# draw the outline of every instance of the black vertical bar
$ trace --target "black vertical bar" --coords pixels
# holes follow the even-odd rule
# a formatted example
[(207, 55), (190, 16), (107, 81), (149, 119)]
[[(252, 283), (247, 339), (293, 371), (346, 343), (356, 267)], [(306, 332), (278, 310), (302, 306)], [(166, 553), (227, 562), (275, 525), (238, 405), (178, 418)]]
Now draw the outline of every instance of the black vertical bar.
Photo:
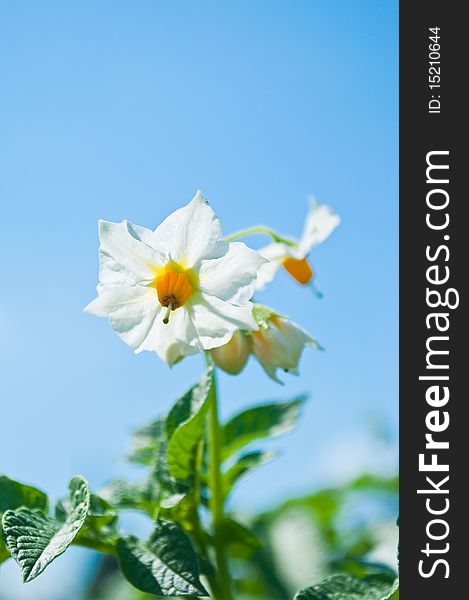
[[(463, 90), (468, 69), (463, 59), (467, 56), (467, 27), (462, 12), (465, 3), (428, 0), (424, 2), (400, 2), (400, 384), (401, 496), (400, 519), (400, 564), (401, 598), (454, 599), (469, 597), (464, 583), (468, 576), (466, 542), (468, 538), (468, 493), (466, 484), (469, 432), (469, 421), (464, 418), (469, 400), (464, 377), (469, 370), (469, 354), (466, 340), (469, 329), (465, 316), (467, 280), (469, 276), (469, 200), (463, 182), (467, 170), (465, 141), (467, 126), (467, 108)], [(427, 173), (428, 161), (436, 166)], [(453, 308), (442, 306), (446, 298)], [(432, 461), (438, 470), (430, 471)], [(436, 350), (449, 353), (432, 354)]]

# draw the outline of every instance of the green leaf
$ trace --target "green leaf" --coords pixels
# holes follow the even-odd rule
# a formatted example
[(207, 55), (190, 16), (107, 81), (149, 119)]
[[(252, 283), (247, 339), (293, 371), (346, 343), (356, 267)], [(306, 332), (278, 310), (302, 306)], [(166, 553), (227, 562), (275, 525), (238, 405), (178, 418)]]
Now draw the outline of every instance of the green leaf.
[(345, 554), (344, 556), (340, 556), (332, 561), (333, 570), (352, 575), (361, 579), (365, 578), (366, 576), (377, 575), (383, 577), (387, 577), (390, 582), (393, 582), (396, 576), (395, 571), (390, 567), (382, 563), (377, 563), (364, 559), (362, 556), (354, 554)]
[(46, 494), (39, 490), (31, 486), (26, 485), (4, 476), (0, 476), (0, 515), (7, 510), (13, 510), (22, 506), (30, 508), (35, 508), (46, 511), (48, 507), (48, 498)]
[(184, 532), (189, 533), (194, 532), (198, 524), (198, 520), (197, 505), (193, 493), (186, 494), (174, 494), (161, 502), (160, 516), (177, 524)]
[(152, 465), (155, 454), (162, 439), (166, 438), (166, 421), (164, 417), (160, 417), (149, 424), (136, 430), (133, 435), (133, 442), (131, 451), (128, 457), (129, 462), (145, 466)]
[(176, 524), (163, 521), (158, 521), (151, 537), (143, 543), (134, 536), (119, 539), (117, 546), (118, 558), (121, 570), (129, 582), (141, 591), (159, 596), (204, 596), (208, 595), (199, 579), (199, 564), (198, 559), (189, 539)]
[[(94, 528), (99, 529), (112, 523), (116, 520), (117, 514), (114, 509), (106, 500), (95, 494), (90, 493), (89, 498), (89, 506), (86, 518), (86, 522), (93, 526)], [(64, 522), (67, 520), (68, 516), (73, 510), (73, 502), (71, 498), (67, 498), (58, 502), (55, 509), (55, 514), (57, 521)]]
[(3, 540), (2, 526), (1, 522), (3, 513), (8, 510), (13, 510), (23, 506), (30, 508), (35, 508), (47, 511), (48, 507), (48, 498), (46, 494), (39, 490), (31, 486), (26, 485), (4, 476), (0, 476), (0, 564), (9, 558), (10, 554)]
[(223, 540), (229, 550), (231, 555), (236, 558), (247, 559), (256, 551), (262, 548), (263, 546), (260, 540), (248, 529), (243, 525), (232, 519), (226, 518), (221, 527)]
[[(168, 443), (166, 431), (166, 423), (162, 421), (163, 427), (159, 430), (153, 457), (150, 466), (149, 474), (147, 480), (141, 484), (127, 484), (127, 490), (120, 484), (121, 500), (135, 505), (129, 507), (146, 511), (153, 519), (160, 507), (168, 509), (173, 507), (179, 503), (190, 490), (190, 488), (187, 484), (176, 480), (170, 475), (168, 464)], [(171, 516), (170, 520), (174, 520)]]
[(185, 394), (174, 403), (166, 418), (166, 430), (168, 439), (170, 439), (178, 427), (193, 416), (197, 409), (204, 401), (211, 387), (213, 374), (212, 369), (208, 369), (199, 382), (188, 390)]
[(100, 491), (100, 497), (107, 501), (111, 505), (119, 509), (130, 509), (141, 510), (145, 512), (151, 513), (152, 499), (151, 491), (147, 482), (139, 483), (133, 483), (123, 480), (113, 480)]
[(10, 557), (10, 554), (3, 540), (3, 537), (0, 537), (0, 564), (6, 560)]
[(305, 589), (301, 591), (295, 596), (295, 600), (386, 600), (392, 589), (392, 584), (387, 577), (373, 575), (363, 579), (359, 579), (350, 575), (345, 575), (341, 574), (327, 578), (317, 585)]
[(237, 482), (248, 474), (254, 469), (271, 461), (277, 455), (273, 452), (261, 451), (254, 451), (242, 455), (223, 475), (223, 487), (225, 496), (229, 494), (233, 487)]
[(365, 490), (380, 491), (394, 493), (398, 493), (399, 489), (399, 476), (391, 477), (382, 477), (368, 474), (364, 474), (353, 481), (347, 486), (349, 490)]
[(112, 504), (121, 508), (127, 508), (141, 510), (153, 517), (158, 508), (160, 503), (173, 496), (187, 493), (188, 489), (187, 485), (176, 481), (170, 474), (168, 464), (168, 443), (166, 418), (162, 417), (147, 426), (137, 431), (134, 436), (134, 447), (130, 457), (131, 461), (149, 467), (148, 478), (142, 483), (134, 484), (123, 481), (112, 482), (100, 493)]
[(101, 497), (91, 493), (90, 498), (90, 507), (85, 521), (75, 540), (77, 544), (93, 548), (104, 553), (113, 553), (115, 544), (118, 538), (117, 526), (118, 522), (118, 515), (114, 507)]
[(400, 596), (399, 587), (399, 580), (397, 579), (394, 584), (393, 588), (389, 594), (382, 600), (399, 600)]
[(172, 476), (169, 470), (169, 456), (168, 441), (165, 427), (164, 431), (160, 433), (160, 438), (158, 442), (158, 447), (155, 453), (150, 474), (146, 483), (147, 489), (147, 495), (154, 514), (154, 509), (160, 506), (169, 507), (177, 503), (189, 492), (190, 486), (185, 482), (176, 481)]
[(168, 463), (168, 442), (165, 431), (160, 440), (158, 448), (155, 454), (149, 481), (152, 482), (155, 487), (155, 492), (159, 499), (164, 495), (166, 496), (181, 492), (182, 490), (174, 478), (170, 474)]
[(170, 437), (168, 447), (168, 466), (170, 475), (177, 480), (187, 480), (193, 475), (195, 464), (195, 451), (198, 444), (204, 435), (205, 425), (205, 419), (209, 406), (208, 400), (212, 384), (213, 371), (209, 368), (199, 383), (192, 388), (181, 398), (174, 405), (167, 418), (167, 432)]
[(90, 494), (90, 504), (89, 511), (86, 522), (89, 523), (92, 528), (99, 530), (104, 527), (108, 527), (113, 524), (114, 524), (117, 518), (117, 514), (113, 506), (101, 497), (95, 494)]
[(29, 582), (40, 574), (51, 562), (65, 551), (77, 535), (84, 523), (89, 509), (90, 495), (87, 482), (81, 477), (77, 476), (70, 481), (70, 509), (64, 516), (66, 520), (62, 521), (45, 516), (42, 512), (28, 508), (23, 507), (16, 510), (7, 510), (3, 516), (3, 525), (6, 544), (13, 557), (22, 569), (24, 582)]
[(224, 447), (223, 454), (225, 459), (245, 446), (258, 439), (281, 435), (290, 431), (296, 424), (300, 415), (300, 410), (307, 397), (301, 396), (291, 401), (271, 403), (260, 405), (239, 413), (227, 422), (223, 429), (223, 437)]

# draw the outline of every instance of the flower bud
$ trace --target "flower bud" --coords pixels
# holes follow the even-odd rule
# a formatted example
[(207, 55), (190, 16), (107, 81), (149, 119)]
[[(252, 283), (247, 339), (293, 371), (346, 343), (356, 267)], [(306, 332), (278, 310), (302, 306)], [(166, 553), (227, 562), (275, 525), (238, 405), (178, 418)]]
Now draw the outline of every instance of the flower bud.
[(251, 351), (251, 339), (249, 335), (243, 332), (238, 330), (233, 335), (230, 341), (223, 346), (211, 350), (212, 357), (216, 365), (228, 373), (233, 375), (237, 374), (243, 369), (247, 362)]

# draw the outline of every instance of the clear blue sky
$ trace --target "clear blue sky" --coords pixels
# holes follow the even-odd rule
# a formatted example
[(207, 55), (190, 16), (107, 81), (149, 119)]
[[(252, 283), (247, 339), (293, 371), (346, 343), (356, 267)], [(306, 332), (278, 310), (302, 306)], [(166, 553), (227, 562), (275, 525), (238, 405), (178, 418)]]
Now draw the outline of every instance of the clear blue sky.
[(0, 472), (37, 484), (56, 495), (62, 494), (71, 475), (83, 473), (96, 489), (110, 477), (128, 472), (118, 460), (128, 446), (128, 431), (168, 408), (172, 400), (197, 378), (203, 362), (197, 356), (170, 370), (153, 354), (134, 355), (105, 322), (81, 312), (94, 295), (97, 276), (97, 219), (129, 220), (152, 228), (201, 189), (218, 213), (227, 233), (249, 224), (264, 223), (291, 235), (300, 234), (309, 193), (334, 207), (342, 217), (341, 227), (312, 255), (323, 300), (318, 300), (282, 275), (259, 299), (286, 313), (309, 330), (328, 351), (306, 351), (299, 379), (286, 376), (283, 388), (268, 380), (253, 361), (240, 378), (221, 377), (223, 415), (228, 415), (258, 399), (287, 398), (303, 390), (312, 394), (301, 425), (294, 434), (273, 444), (284, 456), (246, 483), (235, 499), (242, 507), (264, 506), (294, 490), (306, 490), (327, 476), (327, 468), (367, 460), (370, 420), (382, 419), (395, 437), (397, 418), (397, 3), (368, 0), (180, 2), (138, 1), (0, 2), (0, 171), (0, 198), (2, 210), (0, 301), (1, 418)]

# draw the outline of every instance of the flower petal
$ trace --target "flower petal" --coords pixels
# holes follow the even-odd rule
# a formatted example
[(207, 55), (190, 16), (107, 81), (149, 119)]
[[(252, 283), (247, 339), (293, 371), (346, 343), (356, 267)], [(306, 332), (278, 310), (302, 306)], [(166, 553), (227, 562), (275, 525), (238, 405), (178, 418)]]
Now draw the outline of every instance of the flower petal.
[(198, 335), (190, 316), (185, 306), (171, 312), (169, 323), (164, 325), (163, 320), (163, 310), (161, 309), (154, 320), (148, 334), (136, 350), (138, 353), (145, 350), (158, 352), (159, 357), (170, 365), (172, 365), (183, 357), (189, 355), (196, 354), (202, 350)]
[(252, 314), (253, 306), (250, 302), (241, 307), (222, 300), (214, 296), (210, 296), (201, 292), (196, 301), (192, 303), (188, 310), (191, 314), (192, 320), (196, 328), (201, 343), (204, 349), (208, 350), (222, 345), (228, 342), (231, 338), (234, 332), (239, 329), (246, 330), (257, 330), (257, 325)]
[(114, 285), (106, 288), (102, 287), (98, 297), (85, 308), (85, 312), (109, 318), (112, 327), (124, 341), (134, 349), (139, 348), (146, 338), (161, 308), (154, 288), (138, 285), (131, 287)]
[(193, 268), (201, 259), (213, 256), (220, 256), (226, 252), (227, 243), (221, 241), (222, 234), (221, 225), (213, 210), (199, 190), (196, 195), (188, 205), (175, 211), (162, 222), (155, 231), (155, 236), (159, 248), (165, 248), (168, 259), (182, 265), (187, 268)]
[(154, 236), (153, 232), (142, 227), (136, 226), (126, 221), (119, 223), (99, 221), (100, 253), (100, 268), (99, 277), (101, 285), (127, 285), (131, 286), (141, 282), (150, 282), (154, 277), (152, 266), (162, 265), (163, 257), (154, 247), (150, 247), (146, 242), (150, 240), (150, 235)]
[(305, 224), (302, 237), (300, 243), (299, 249), (303, 257), (307, 255), (311, 249), (324, 241), (340, 223), (340, 219), (339, 215), (333, 212), (331, 208), (323, 204), (317, 204), (315, 200), (311, 200), (310, 205), (310, 209)]
[(319, 344), (303, 329), (287, 318), (280, 317), (276, 317), (270, 320), (269, 326), (253, 333), (252, 337), (253, 341), (253, 352), (266, 373), (277, 382), (281, 383), (276, 374), (277, 369), (281, 369), (292, 374), (298, 374), (298, 366), (304, 347), (309, 346), (319, 349)]
[(282, 243), (274, 243), (260, 249), (258, 253), (268, 261), (259, 267), (257, 274), (257, 278), (255, 288), (257, 290), (263, 290), (268, 284), (272, 282), (285, 257), (288, 256), (288, 247)]
[(268, 262), (259, 253), (249, 248), (243, 243), (236, 242), (229, 244), (227, 251), (222, 257), (208, 260), (202, 260), (199, 273), (199, 287), (202, 292), (229, 302), (240, 305), (249, 301), (253, 294), (258, 270), (263, 265)]

